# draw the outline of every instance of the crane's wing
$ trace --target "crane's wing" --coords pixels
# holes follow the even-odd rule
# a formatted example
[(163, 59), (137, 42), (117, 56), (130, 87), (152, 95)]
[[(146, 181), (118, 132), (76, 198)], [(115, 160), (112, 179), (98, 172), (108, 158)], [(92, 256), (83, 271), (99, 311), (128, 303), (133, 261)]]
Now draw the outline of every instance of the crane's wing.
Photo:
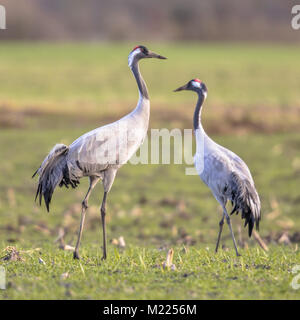
[(248, 224), (248, 233), (250, 238), (254, 225), (256, 225), (256, 229), (259, 230), (259, 224), (261, 217), (261, 205), (259, 196), (256, 190), (253, 178), (247, 165), (241, 158), (231, 151), (221, 146), (220, 147), (221, 149), (226, 155), (230, 161), (232, 166), (232, 171), (229, 178), (229, 184), (231, 195), (230, 195), (232, 203), (234, 206), (230, 214), (237, 213), (240, 211), (242, 215), (242, 219), (245, 219), (245, 228)]
[(56, 144), (55, 146), (46, 157), (43, 161), (39, 168), (36, 170), (32, 177), (33, 178), (37, 175), (35, 174), (41, 175), (45, 169), (49, 167), (59, 156), (67, 153), (69, 148), (69, 147), (63, 144)]
[[(66, 165), (66, 158), (68, 153), (69, 147), (63, 144), (56, 144), (44, 160), (38, 170), (34, 173), (33, 178), (37, 173), (39, 176), (39, 181), (37, 190), (35, 200), (39, 197), (40, 206), (42, 201), (42, 196), (44, 196), (44, 200), (46, 205), (47, 210), (49, 213), (49, 205), (51, 201), (53, 192), (57, 185), (64, 181), (64, 169)], [(69, 181), (73, 188), (76, 186), (77, 182)], [(68, 185), (65, 183), (66, 187)]]
[(235, 172), (232, 172), (230, 176), (230, 180), (229, 184), (231, 193), (231, 200), (234, 205), (234, 207), (230, 214), (241, 212), (242, 216), (242, 219), (245, 219), (245, 228), (248, 224), (248, 232), (250, 238), (255, 223), (257, 231), (259, 228), (259, 222), (261, 218), (261, 206), (259, 197), (257, 192), (254, 186), (249, 179), (247, 179)]
[(227, 156), (231, 162), (232, 166), (241, 174), (242, 174), (250, 180), (253, 184), (254, 186), (254, 182), (250, 171), (248, 167), (244, 161), (237, 155), (233, 152), (229, 150), (224, 147), (219, 145), (219, 147)]
[(108, 126), (101, 127), (91, 131), (83, 135), (77, 139), (71, 144), (69, 148), (68, 159), (68, 165), (70, 170), (76, 175), (75, 171), (81, 171), (81, 175), (89, 174), (97, 172), (99, 173), (107, 168), (109, 163), (116, 163), (118, 156), (115, 151), (116, 149), (114, 145), (116, 141), (116, 133), (113, 125), (106, 125)]
[(72, 143), (69, 148), (68, 159), (68, 165), (70, 170), (75, 172), (78, 171), (75, 175), (79, 174), (79, 170), (83, 173), (80, 175), (89, 175), (93, 173), (98, 173), (108, 168), (108, 166), (115, 165), (120, 166), (128, 161), (131, 156), (135, 153), (144, 138), (144, 134), (139, 134), (139, 128), (132, 126), (126, 126), (121, 121), (117, 121), (84, 134)]

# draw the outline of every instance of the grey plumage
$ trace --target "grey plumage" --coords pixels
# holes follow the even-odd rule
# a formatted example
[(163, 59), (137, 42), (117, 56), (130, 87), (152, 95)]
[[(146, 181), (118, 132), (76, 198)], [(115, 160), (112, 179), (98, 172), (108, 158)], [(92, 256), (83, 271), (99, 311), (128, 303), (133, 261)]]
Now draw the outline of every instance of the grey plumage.
[(211, 190), (214, 196), (222, 207), (223, 211), (222, 219), (219, 224), (220, 228), (216, 248), (217, 252), (219, 244), (225, 216), (229, 227), (237, 255), (239, 255), (231, 224), (230, 218), (227, 212), (226, 205), (228, 200), (232, 202), (233, 208), (230, 214), (241, 212), (242, 219), (245, 219), (245, 228), (248, 224), (248, 235), (251, 236), (254, 225), (259, 229), (259, 222), (261, 218), (261, 209), (260, 200), (257, 192), (249, 169), (243, 160), (231, 151), (223, 147), (216, 143), (207, 135), (202, 126), (201, 117), (202, 106), (207, 95), (207, 89), (204, 83), (197, 79), (193, 79), (188, 83), (174, 91), (189, 90), (194, 91), (199, 95), (194, 114), (194, 129), (197, 149), (194, 158), (195, 166), (201, 179)]
[(39, 174), (39, 181), (36, 195), (39, 199), (40, 205), (43, 197), (48, 211), (54, 190), (58, 185), (67, 187), (70, 185), (74, 188), (78, 185), (81, 178), (88, 176), (90, 180), (90, 187), (82, 203), (82, 208), (81, 219), (77, 243), (73, 258), (79, 258), (79, 248), (88, 201), (90, 195), (93, 189), (100, 180), (103, 182), (104, 194), (101, 207), (101, 214), (103, 233), (103, 258), (106, 259), (106, 234), (105, 229), (106, 199), (114, 181), (118, 169), (129, 160), (141, 145), (147, 133), (150, 113), (150, 104), (146, 85), (140, 73), (138, 63), (142, 58), (150, 58), (167, 59), (155, 53), (142, 46), (138, 46), (132, 50), (128, 58), (129, 66), (136, 79), (139, 91), (139, 100), (135, 109), (129, 114), (117, 121), (89, 132), (80, 137), (69, 146), (58, 144), (52, 149), (33, 176)]

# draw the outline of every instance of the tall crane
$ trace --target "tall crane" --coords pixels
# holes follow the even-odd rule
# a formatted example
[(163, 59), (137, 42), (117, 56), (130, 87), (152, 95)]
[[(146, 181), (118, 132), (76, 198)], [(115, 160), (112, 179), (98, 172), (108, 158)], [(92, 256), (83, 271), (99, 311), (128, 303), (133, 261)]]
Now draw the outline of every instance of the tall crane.
[(89, 197), (96, 184), (101, 180), (103, 184), (104, 192), (101, 208), (101, 214), (103, 237), (103, 255), (102, 259), (106, 259), (107, 255), (106, 244), (106, 223), (105, 223), (107, 195), (111, 188), (118, 170), (122, 165), (126, 163), (137, 150), (143, 142), (146, 136), (149, 122), (150, 110), (150, 105), (147, 87), (140, 72), (139, 63), (140, 59), (149, 58), (166, 59), (166, 58), (149, 50), (144, 46), (137, 46), (130, 53), (128, 57), (128, 64), (136, 80), (139, 92), (139, 99), (136, 108), (130, 113), (119, 120), (110, 124), (100, 127), (83, 135), (76, 140), (69, 146), (62, 144), (55, 145), (33, 176), (39, 175), (36, 199), (39, 197), (40, 206), (43, 198), (48, 212), (53, 192), (57, 185), (76, 188), (81, 177), (89, 177), (90, 183), (88, 191), (82, 203), (81, 218), (76, 247), (74, 253), (74, 259), (79, 259), (79, 249)]

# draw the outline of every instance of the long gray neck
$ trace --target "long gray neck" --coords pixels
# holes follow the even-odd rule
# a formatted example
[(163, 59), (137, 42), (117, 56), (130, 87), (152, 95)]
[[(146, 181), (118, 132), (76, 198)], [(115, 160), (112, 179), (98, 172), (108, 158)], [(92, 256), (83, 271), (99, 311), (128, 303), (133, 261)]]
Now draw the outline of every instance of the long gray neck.
[(201, 115), (202, 107), (204, 100), (204, 95), (201, 93), (197, 92), (198, 96), (198, 100), (196, 105), (194, 113), (193, 122), (194, 130), (196, 130), (202, 127), (201, 120)]
[(135, 60), (130, 68), (131, 68), (132, 71), (134, 75), (138, 86), (139, 92), (141, 97), (149, 100), (149, 97), (147, 87), (145, 82), (140, 72), (139, 67), (138, 60)]

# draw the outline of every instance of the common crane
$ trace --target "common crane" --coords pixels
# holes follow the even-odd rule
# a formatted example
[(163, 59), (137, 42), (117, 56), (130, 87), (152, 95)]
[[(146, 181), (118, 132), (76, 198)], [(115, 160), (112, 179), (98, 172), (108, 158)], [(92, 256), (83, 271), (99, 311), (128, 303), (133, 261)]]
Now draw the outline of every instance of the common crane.
[(106, 227), (105, 220), (107, 195), (111, 188), (117, 172), (120, 167), (128, 161), (141, 145), (147, 133), (150, 113), (150, 105), (147, 87), (141, 75), (139, 68), (139, 61), (145, 58), (149, 58), (166, 59), (166, 58), (149, 50), (144, 46), (137, 46), (130, 53), (128, 57), (128, 64), (136, 80), (139, 92), (139, 99), (136, 108), (130, 113), (119, 120), (110, 124), (98, 128), (83, 135), (76, 140), (69, 146), (62, 144), (55, 145), (33, 176), (39, 175), (38, 185), (35, 199), (39, 198), (40, 206), (43, 198), (48, 212), (53, 192), (57, 185), (76, 188), (79, 183), (80, 178), (88, 176), (90, 180), (89, 189), (82, 203), (81, 218), (76, 247), (74, 253), (74, 259), (79, 259), (79, 249), (84, 223), (86, 211), (88, 207), (88, 200), (92, 191), (98, 182), (102, 179), (104, 192), (101, 208), (101, 216), (103, 236), (103, 255), (102, 259), (106, 259), (107, 255), (106, 246)]
[(225, 217), (229, 227), (234, 246), (237, 256), (239, 255), (229, 215), (226, 208), (227, 200), (231, 201), (233, 208), (230, 214), (241, 212), (243, 220), (245, 218), (245, 228), (248, 224), (248, 234), (250, 238), (255, 223), (257, 231), (261, 217), (261, 208), (259, 196), (255, 188), (254, 182), (248, 167), (243, 160), (231, 151), (214, 142), (205, 132), (202, 126), (201, 117), (202, 106), (207, 96), (207, 89), (204, 83), (198, 79), (193, 79), (183, 86), (175, 90), (175, 92), (185, 90), (193, 91), (197, 93), (198, 99), (194, 113), (193, 124), (196, 141), (196, 153), (194, 157), (194, 161), (195, 167), (201, 179), (211, 190), (214, 196), (221, 206), (223, 211), (222, 218), (219, 223), (219, 232), (215, 250), (217, 253), (219, 245)]

